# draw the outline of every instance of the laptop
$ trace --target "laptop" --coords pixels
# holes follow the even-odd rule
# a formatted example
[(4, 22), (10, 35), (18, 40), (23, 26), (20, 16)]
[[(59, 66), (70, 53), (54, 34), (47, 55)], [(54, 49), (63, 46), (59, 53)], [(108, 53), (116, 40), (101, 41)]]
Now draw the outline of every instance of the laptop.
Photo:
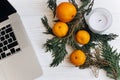
[(20, 17), (17, 12), (11, 4), (6, 0), (0, 0), (0, 80), (33, 80), (38, 77), (42, 74), (42, 71), (40, 66), (39, 61), (38, 61), (33, 48), (22, 23)]

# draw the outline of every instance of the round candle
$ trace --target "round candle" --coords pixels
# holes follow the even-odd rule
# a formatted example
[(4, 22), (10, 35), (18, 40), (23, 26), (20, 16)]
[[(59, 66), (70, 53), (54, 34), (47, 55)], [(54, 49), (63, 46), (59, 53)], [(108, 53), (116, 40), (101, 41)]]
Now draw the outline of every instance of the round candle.
[(109, 11), (103, 8), (97, 8), (92, 11), (86, 16), (85, 17), (87, 23), (91, 31), (95, 32), (96, 33), (100, 33), (106, 30), (111, 26), (112, 22), (112, 16)]

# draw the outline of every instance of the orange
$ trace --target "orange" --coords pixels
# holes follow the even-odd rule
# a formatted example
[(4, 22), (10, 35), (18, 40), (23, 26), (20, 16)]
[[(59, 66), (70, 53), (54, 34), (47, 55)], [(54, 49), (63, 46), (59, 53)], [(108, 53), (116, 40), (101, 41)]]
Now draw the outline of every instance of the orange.
[(75, 7), (72, 3), (67, 2), (63, 2), (57, 6), (56, 11), (56, 15), (60, 21), (65, 22), (70, 22), (72, 19), (73, 21), (73, 19), (76, 15), (77, 11)]
[(84, 52), (80, 50), (76, 50), (72, 52), (70, 56), (70, 59), (71, 63), (75, 65), (76, 66), (80, 66), (84, 64), (86, 60), (86, 56)]
[(52, 29), (52, 30), (55, 36), (56, 35), (57, 37), (61, 37), (59, 38), (66, 36), (68, 31), (68, 29), (69, 29), (67, 24), (63, 22), (58, 22), (56, 23), (55, 23)]
[(90, 40), (90, 34), (85, 30), (79, 30), (76, 35), (76, 38), (77, 42), (83, 45), (88, 44), (88, 43)]

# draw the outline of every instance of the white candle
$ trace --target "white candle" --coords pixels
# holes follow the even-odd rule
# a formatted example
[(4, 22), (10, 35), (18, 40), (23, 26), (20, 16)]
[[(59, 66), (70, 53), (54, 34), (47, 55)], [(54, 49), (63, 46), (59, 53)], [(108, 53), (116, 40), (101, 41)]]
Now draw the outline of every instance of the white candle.
[(86, 21), (91, 31), (93, 31), (95, 33), (100, 33), (106, 30), (111, 26), (112, 22), (112, 16), (109, 11), (103, 8), (97, 8), (93, 10), (88, 14), (90, 15), (85, 16)]

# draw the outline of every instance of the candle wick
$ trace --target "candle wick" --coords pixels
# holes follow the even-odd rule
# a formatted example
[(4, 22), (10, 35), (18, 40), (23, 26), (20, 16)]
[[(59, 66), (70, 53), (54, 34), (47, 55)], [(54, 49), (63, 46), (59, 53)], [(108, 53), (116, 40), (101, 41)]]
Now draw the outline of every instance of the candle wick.
[(99, 20), (100, 23), (102, 20)]

